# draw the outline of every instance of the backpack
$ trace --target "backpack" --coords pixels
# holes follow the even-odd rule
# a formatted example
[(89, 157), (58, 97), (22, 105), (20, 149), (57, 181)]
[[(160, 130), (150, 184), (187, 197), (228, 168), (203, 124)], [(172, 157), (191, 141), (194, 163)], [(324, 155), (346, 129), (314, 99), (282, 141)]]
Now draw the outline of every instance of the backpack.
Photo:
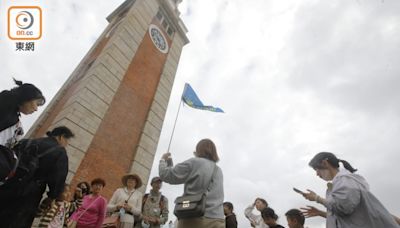
[[(159, 202), (159, 206), (161, 211), (165, 208), (164, 195), (161, 194), (160, 200)], [(144, 208), (144, 207), (149, 195), (149, 193), (147, 193), (143, 196), (142, 205), (142, 212)]]
[(5, 186), (17, 185), (19, 189), (21, 187), (33, 180), (36, 172), (39, 167), (39, 162), (40, 158), (53, 151), (61, 146), (52, 147), (41, 153), (39, 151), (39, 144), (37, 140), (27, 139), (23, 139), (16, 144), (12, 149), (5, 147), (1, 146), (0, 149), (0, 187)]
[[(162, 214), (162, 210), (166, 209), (165, 208), (165, 204), (164, 200), (165, 196), (161, 194), (160, 200), (159, 202), (159, 206)], [(149, 194), (150, 193), (147, 193), (143, 196), (142, 201), (142, 212), (143, 212), (145, 204), (148, 198)], [(134, 227), (136, 227), (136, 225), (142, 222), (142, 219), (136, 216), (135, 215), (134, 223)]]
[(15, 151), (5, 146), (1, 145), (0, 146), (0, 186), (1, 186), (6, 183), (8, 179), (12, 178), (15, 174), (19, 161)]

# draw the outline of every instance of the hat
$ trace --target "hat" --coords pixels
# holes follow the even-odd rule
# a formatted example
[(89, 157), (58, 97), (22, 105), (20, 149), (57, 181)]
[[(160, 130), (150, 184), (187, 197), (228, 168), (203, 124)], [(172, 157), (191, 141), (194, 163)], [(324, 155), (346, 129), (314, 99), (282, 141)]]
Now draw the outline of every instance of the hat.
[(157, 176), (155, 178), (154, 176), (151, 180), (151, 184), (152, 184), (159, 181), (160, 182), (162, 182), (161, 178)]
[(122, 183), (125, 187), (127, 184), (127, 180), (130, 179), (135, 179), (136, 181), (136, 185), (135, 189), (137, 189), (141, 187), (142, 185), (142, 181), (140, 177), (138, 175), (134, 174), (128, 174), (122, 177)]

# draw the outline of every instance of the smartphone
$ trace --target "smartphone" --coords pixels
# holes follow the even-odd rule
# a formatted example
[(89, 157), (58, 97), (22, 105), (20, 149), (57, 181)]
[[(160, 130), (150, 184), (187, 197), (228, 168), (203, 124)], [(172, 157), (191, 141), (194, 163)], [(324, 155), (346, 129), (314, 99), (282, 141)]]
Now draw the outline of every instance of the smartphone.
[(293, 187), (293, 190), (298, 193), (300, 194), (304, 194), (304, 192), (302, 192), (302, 191), (298, 189)]

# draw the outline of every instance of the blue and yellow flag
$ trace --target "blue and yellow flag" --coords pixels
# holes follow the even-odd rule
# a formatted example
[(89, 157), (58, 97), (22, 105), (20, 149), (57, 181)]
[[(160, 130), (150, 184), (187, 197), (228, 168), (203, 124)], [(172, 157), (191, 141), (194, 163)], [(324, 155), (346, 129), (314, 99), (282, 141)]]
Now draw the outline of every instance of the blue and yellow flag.
[(189, 106), (193, 108), (215, 112), (224, 112), (223, 110), (217, 107), (209, 106), (205, 106), (200, 100), (192, 88), (188, 83), (185, 83), (185, 86), (184, 91), (182, 95), (182, 100)]

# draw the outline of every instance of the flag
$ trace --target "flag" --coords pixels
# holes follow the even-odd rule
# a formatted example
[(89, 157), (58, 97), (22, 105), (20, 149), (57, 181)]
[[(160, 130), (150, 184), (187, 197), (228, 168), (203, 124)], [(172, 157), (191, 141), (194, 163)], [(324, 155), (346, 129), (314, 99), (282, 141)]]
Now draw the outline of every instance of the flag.
[(182, 100), (188, 105), (193, 108), (215, 112), (224, 112), (223, 110), (217, 107), (209, 106), (205, 106), (200, 100), (192, 88), (188, 83), (185, 83), (185, 86), (184, 91), (182, 95)]

